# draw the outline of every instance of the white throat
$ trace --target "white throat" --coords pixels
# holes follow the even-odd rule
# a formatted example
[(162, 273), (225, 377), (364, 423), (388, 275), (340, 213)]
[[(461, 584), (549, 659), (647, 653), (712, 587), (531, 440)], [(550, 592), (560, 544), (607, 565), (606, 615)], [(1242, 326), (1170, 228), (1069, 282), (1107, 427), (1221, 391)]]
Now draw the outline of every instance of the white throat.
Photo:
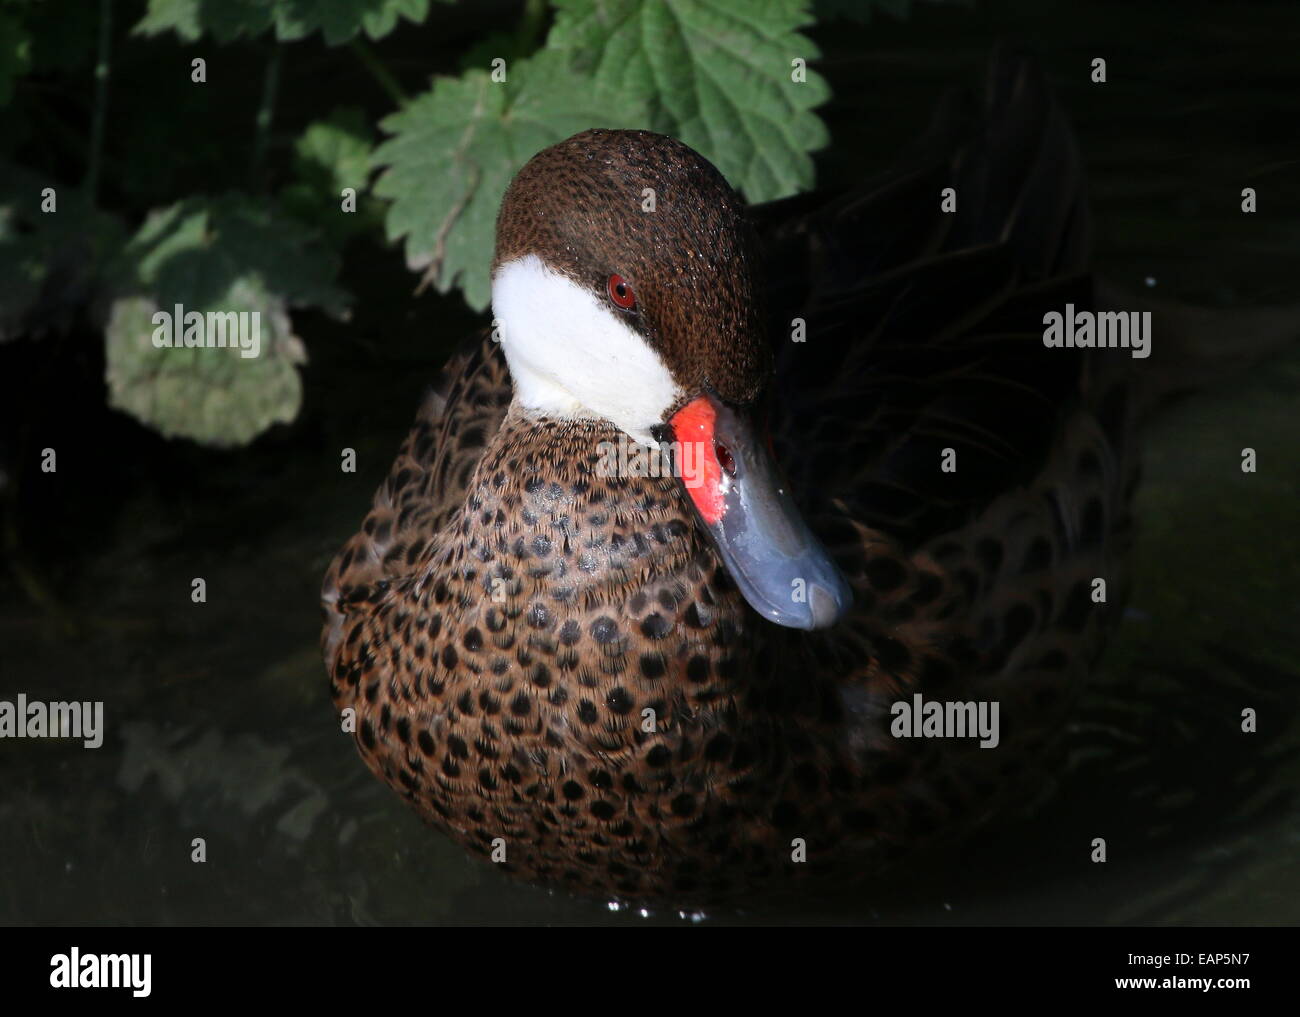
[(536, 415), (563, 419), (596, 418), (608, 420), (638, 443), (654, 445), (650, 429), (661, 422), (682, 393), (662, 360), (605, 300), (551, 268), (538, 256), (530, 254), (501, 265), (493, 275), (492, 302), (494, 316), (514, 384), (517, 404)]

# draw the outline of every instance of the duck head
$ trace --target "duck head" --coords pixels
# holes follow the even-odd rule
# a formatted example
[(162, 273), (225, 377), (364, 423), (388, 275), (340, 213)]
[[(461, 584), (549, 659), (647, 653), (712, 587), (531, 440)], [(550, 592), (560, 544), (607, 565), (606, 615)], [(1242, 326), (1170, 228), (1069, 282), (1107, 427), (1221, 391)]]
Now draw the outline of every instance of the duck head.
[(492, 283), (493, 311), (521, 410), (542, 418), (606, 420), (637, 444), (667, 446), (679, 480), (736, 584), (753, 608), (774, 623), (802, 629), (826, 628), (840, 618), (853, 601), (848, 585), (800, 515), (752, 418), (767, 385), (773, 364), (764, 328), (756, 242), (741, 199), (710, 163), (684, 144), (654, 132), (590, 130), (542, 151), (523, 167), (505, 192), (498, 220)]

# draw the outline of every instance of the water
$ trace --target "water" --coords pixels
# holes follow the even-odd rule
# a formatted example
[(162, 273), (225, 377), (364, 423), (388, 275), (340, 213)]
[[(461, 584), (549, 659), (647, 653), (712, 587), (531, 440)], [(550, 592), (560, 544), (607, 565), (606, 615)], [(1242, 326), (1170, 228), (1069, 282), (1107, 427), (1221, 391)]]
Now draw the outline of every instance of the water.
[[(1300, 481), (1300, 349), (1172, 405), (1148, 431), (1133, 603), (1071, 732), (1072, 764), (1050, 801), (1001, 820), (947, 853), (917, 858), (880, 888), (783, 899), (761, 897), (701, 917), (668, 906), (646, 913), (519, 885), (462, 855), (367, 774), (334, 721), (317, 648), (317, 588), (330, 555), (357, 524), (446, 348), (475, 323), (453, 300), (410, 299), (413, 282), (396, 257), (362, 250), (350, 256), (343, 281), (362, 297), (351, 326), (300, 318), (312, 359), (302, 420), (238, 453), (216, 453), (168, 443), (97, 407), (97, 354), (77, 336), (60, 346), (3, 351), (24, 375), (26, 447), (59, 446), (61, 475), (37, 492), (25, 476), (17, 564), (0, 586), (1, 697), (105, 699), (109, 731), (103, 748), (90, 752), (61, 741), (0, 741), (0, 923), (660, 923), (809, 921), (944, 924), (1031, 923), (1293, 923), (1300, 920), (1299, 716), (1300, 540), (1295, 524)], [(1294, 4), (1014, 4), (919, 9), (913, 21), (818, 31), (836, 100), (826, 113), (836, 145), (820, 168), (832, 184), (885, 164), (948, 86), (972, 81), (995, 40), (1027, 41), (1039, 55), (1073, 120), (1090, 173), (1100, 270), (1125, 286), (1226, 308), (1300, 300), (1293, 269), (1300, 232), (1300, 74)], [(346, 445), (359, 450), (359, 473), (340, 474), (336, 455)], [(1093, 86), (1086, 72), (1094, 55), (1107, 57), (1110, 82)], [(1241, 215), (1243, 186), (1258, 188), (1260, 213)], [(1107, 838), (1109, 863), (1089, 862), (1091, 838)], [(1240, 473), (1241, 447), (1257, 449), (1259, 473)], [(208, 603), (190, 603), (192, 577), (207, 579)], [(1258, 711), (1258, 734), (1240, 733), (1244, 707)], [(194, 838), (206, 840), (206, 864), (190, 861)]]

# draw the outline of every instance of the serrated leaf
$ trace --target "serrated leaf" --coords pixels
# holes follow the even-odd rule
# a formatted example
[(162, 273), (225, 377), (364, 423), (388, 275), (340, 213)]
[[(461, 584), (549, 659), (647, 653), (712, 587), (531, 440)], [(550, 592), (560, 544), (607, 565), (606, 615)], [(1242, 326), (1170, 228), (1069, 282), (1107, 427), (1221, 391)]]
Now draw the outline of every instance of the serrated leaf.
[(273, 25), (273, 10), (268, 0), (224, 0), (220, 3), (211, 3), (204, 0), (149, 0), (145, 15), (132, 29), (133, 34), (151, 36), (173, 31), (186, 42), (193, 42), (207, 34), (223, 45), (245, 35), (256, 36), (266, 31)]
[(375, 150), (374, 165), (385, 167), (375, 186), (375, 194), (392, 200), (385, 220), (389, 240), (406, 237), (406, 260), (413, 269), (428, 269), (425, 277), (443, 293), (460, 284), (471, 307), (482, 310), (490, 299), (489, 269), (496, 213), (510, 177), (538, 150), (592, 127), (622, 128), (645, 125), (646, 113), (640, 103), (619, 100), (573, 75), (563, 54), (542, 51), (529, 59), (508, 64), (506, 82), (493, 82), (487, 70), (471, 70), (458, 79), (437, 78), (432, 88), (380, 124), (392, 137)]
[[(107, 377), (110, 403), (167, 434), (217, 446), (245, 444), (274, 423), (292, 421), (301, 403), (301, 386), (296, 367), (306, 359), (301, 340), (292, 333), (288, 308), (313, 305), (340, 314), (346, 298), (331, 282), (338, 267), (334, 255), (318, 247), (306, 229), (241, 196), (190, 200), (151, 214), (124, 251), (117, 271), (124, 294), (112, 304), (107, 333)], [(238, 349), (156, 347), (154, 312), (173, 312), (177, 304), (187, 312), (260, 312), (260, 348), (256, 357), (243, 357)]]
[(278, 38), (284, 42), (299, 39), (321, 30), (327, 44), (336, 45), (348, 41), (362, 30), (372, 39), (378, 39), (390, 33), (402, 18), (415, 23), (422, 23), (428, 14), (430, 0), (279, 0), (275, 5), (275, 20)]
[(401, 19), (421, 24), (428, 15), (430, 0), (220, 0), (149, 0), (147, 13), (133, 30), (140, 34), (153, 35), (170, 30), (191, 42), (208, 33), (224, 44), (242, 35), (257, 36), (273, 26), (279, 41), (299, 40), (319, 31), (330, 46), (347, 42), (363, 30), (370, 39), (379, 39), (393, 31)]
[[(372, 4), (362, 13), (361, 20), (362, 27), (369, 38), (376, 40), (385, 36), (393, 30), (401, 18), (416, 24), (423, 23), (428, 15), (429, 7), (429, 0), (387, 0), (377, 6)], [(330, 31), (325, 28), (326, 40), (330, 42)], [(442, 0), (446, 3), (451, 3), (455, 0)]]
[(649, 105), (652, 129), (673, 135), (704, 154), (752, 202), (776, 199), (810, 187), (815, 174), (809, 153), (828, 143), (826, 127), (812, 110), (827, 99), (830, 91), (821, 76), (807, 69), (803, 81), (795, 80), (793, 61), (812, 62), (820, 53), (814, 44), (796, 30), (811, 20), (804, 0), (554, 0), (558, 13), (546, 47), (568, 53), (573, 69), (591, 76), (596, 87), (627, 102)]

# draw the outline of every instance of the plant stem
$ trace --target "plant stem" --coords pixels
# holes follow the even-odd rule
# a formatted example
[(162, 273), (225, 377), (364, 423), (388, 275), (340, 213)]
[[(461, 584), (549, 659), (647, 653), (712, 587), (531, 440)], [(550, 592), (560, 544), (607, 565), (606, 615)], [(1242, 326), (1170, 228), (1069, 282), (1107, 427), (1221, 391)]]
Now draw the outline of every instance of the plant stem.
[(95, 95), (92, 124), (91, 142), (85, 187), (91, 204), (95, 203), (100, 175), (110, 73), (110, 46), (112, 22), (112, 0), (100, 0), (100, 26), (95, 73)]
[(362, 38), (358, 35), (349, 42), (350, 47), (377, 83), (399, 107), (407, 103), (407, 96), (394, 76)]
[(282, 50), (283, 46), (273, 42), (270, 56), (265, 70), (262, 96), (256, 117), (255, 136), (250, 171), (251, 184), (254, 190), (259, 189), (266, 155), (269, 145), (270, 132), (278, 88)]
[(517, 52), (520, 57), (530, 54), (536, 47), (541, 28), (546, 16), (547, 0), (526, 0), (525, 11), (516, 35), (517, 43)]

